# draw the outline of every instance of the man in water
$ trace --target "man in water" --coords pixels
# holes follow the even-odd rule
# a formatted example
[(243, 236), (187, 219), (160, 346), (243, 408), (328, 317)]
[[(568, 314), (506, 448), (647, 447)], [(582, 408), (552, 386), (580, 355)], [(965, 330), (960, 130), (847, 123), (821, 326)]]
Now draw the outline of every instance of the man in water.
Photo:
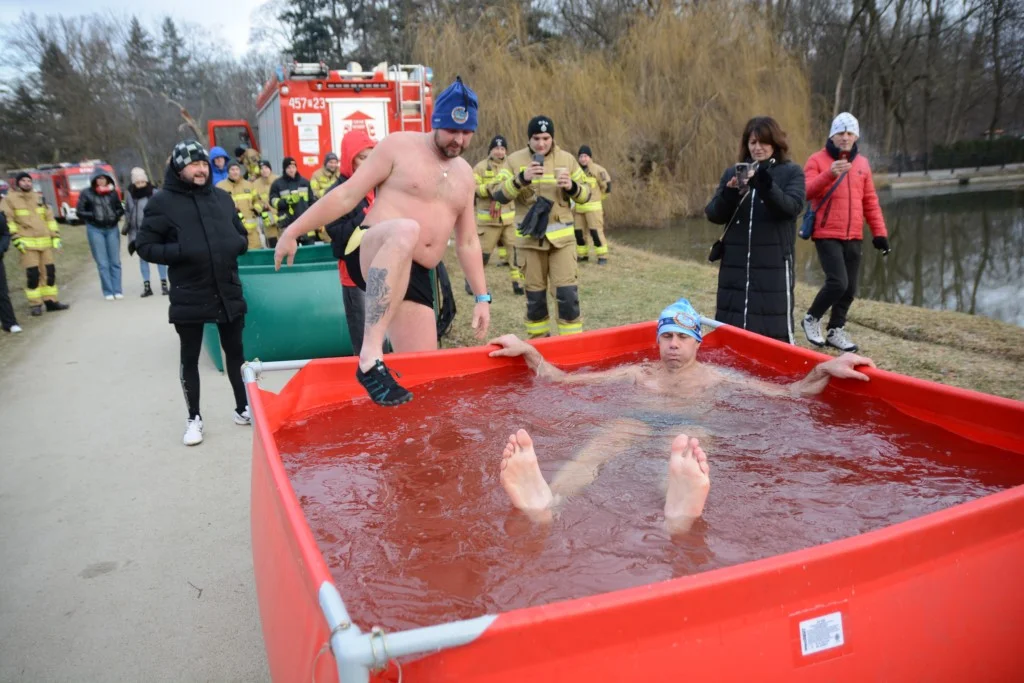
[[(699, 314), (686, 299), (680, 299), (665, 309), (658, 318), (657, 341), (660, 358), (656, 364), (630, 364), (604, 371), (567, 373), (548, 363), (537, 349), (513, 335), (502, 336), (490, 342), (503, 347), (490, 353), (492, 357), (522, 357), (538, 377), (564, 383), (615, 383), (634, 386), (648, 395), (695, 401), (716, 387), (728, 383), (742, 385), (770, 396), (812, 396), (822, 392), (832, 377), (868, 381), (868, 377), (854, 368), (860, 366), (876, 367), (870, 359), (849, 353), (818, 364), (802, 379), (787, 386), (727, 373), (697, 361), (696, 356), (702, 338)], [(593, 481), (604, 462), (627, 449), (634, 439), (649, 436), (647, 425), (632, 419), (619, 419), (607, 426), (547, 483), (540, 470), (530, 435), (522, 428), (510, 437), (502, 456), (501, 481), (513, 504), (535, 522), (548, 523), (558, 505)], [(679, 432), (671, 444), (664, 512), (667, 530), (673, 534), (686, 532), (702, 513), (710, 485), (708, 461), (698, 439), (692, 436), (694, 429), (689, 434)]]
[(291, 266), (296, 250), (296, 237), (347, 214), (376, 187), (376, 198), (362, 225), (353, 232), (344, 248), (344, 258), (350, 277), (366, 292), (364, 337), (356, 377), (376, 403), (392, 407), (412, 400), (412, 394), (396, 382), (382, 360), (385, 334), (396, 352), (437, 350), (437, 339), (429, 272), (441, 261), (454, 228), (457, 242), (456, 252), (476, 300), (471, 323), (478, 339), (485, 339), (491, 313), (474, 210), (475, 184), (472, 169), (460, 156), (469, 145), (477, 124), (478, 97), (458, 79), (436, 99), (432, 119), (433, 133), (394, 133), (384, 138), (351, 178), (316, 202), (281, 235), (275, 251), (275, 268), (279, 268), (285, 257)]

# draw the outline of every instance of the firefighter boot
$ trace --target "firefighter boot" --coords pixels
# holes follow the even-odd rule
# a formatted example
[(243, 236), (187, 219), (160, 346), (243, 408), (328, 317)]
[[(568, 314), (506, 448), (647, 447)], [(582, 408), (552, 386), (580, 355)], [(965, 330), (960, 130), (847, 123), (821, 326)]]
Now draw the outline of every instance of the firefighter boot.
[(46, 310), (49, 312), (58, 311), (68, 310), (71, 306), (68, 304), (62, 303), (58, 301), (52, 301), (48, 300), (44, 302)]
[(36, 305), (31, 307), (30, 312), (31, 316), (37, 317), (43, 315), (43, 307), (40, 305)]
[(149, 280), (144, 281), (144, 287), (143, 292), (140, 296), (143, 298), (153, 296), (153, 292)]

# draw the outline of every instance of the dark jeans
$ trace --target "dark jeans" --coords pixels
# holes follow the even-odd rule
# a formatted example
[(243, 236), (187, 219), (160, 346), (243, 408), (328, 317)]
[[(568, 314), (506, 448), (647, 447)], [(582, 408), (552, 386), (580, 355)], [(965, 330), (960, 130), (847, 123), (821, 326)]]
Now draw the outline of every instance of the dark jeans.
[[(176, 323), (175, 328), (181, 341), (180, 356), (180, 377), (190, 419), (200, 416), (200, 381), (198, 369), (198, 362), (202, 347), (204, 324), (180, 324)], [(244, 362), (242, 335), (244, 324), (244, 317), (239, 317), (235, 321), (217, 324), (221, 345), (225, 354), (225, 369), (232, 387), (236, 404), (235, 408), (239, 413), (247, 407), (247, 399), (241, 373), (241, 366)]]
[(848, 312), (856, 294), (862, 250), (862, 240), (821, 239), (814, 242), (821, 265), (826, 276), (826, 282), (816, 296), (808, 312), (814, 318), (821, 319), (831, 306), (831, 315), (826, 329), (845, 327)]
[(6, 331), (10, 331), (11, 327), (17, 324), (14, 310), (9, 295), (5, 266), (3, 260), (4, 254), (0, 253), (0, 327)]

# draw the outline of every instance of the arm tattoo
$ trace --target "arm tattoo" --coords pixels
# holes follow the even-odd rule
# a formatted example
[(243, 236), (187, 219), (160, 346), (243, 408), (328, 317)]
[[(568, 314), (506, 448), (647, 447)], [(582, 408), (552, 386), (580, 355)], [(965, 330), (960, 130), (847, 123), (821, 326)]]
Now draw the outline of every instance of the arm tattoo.
[(366, 278), (366, 323), (368, 327), (377, 324), (389, 310), (391, 290), (385, 281), (389, 270), (371, 267)]

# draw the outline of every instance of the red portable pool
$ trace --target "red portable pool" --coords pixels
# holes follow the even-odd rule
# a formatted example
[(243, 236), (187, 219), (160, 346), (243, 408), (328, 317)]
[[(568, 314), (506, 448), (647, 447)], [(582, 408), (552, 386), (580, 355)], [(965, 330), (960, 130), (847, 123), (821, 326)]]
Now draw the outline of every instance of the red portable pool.
[[(718, 681), (1019, 680), (1024, 663), (1018, 642), (1024, 626), (1024, 486), (861, 535), (782, 555), (630, 589), (401, 632), (364, 631), (352, 623), (286, 473), (274, 434), (288, 420), (364, 394), (354, 380), (355, 358), (286, 363), (251, 364), (245, 371), (254, 423), (251, 514), (256, 585), (271, 674), (276, 681), (403, 681), (673, 681), (696, 676)], [(872, 396), (907, 414), (981, 444), (1024, 455), (1024, 403), (953, 388), (878, 370), (868, 370), (872, 382), (832, 382), (833, 390)], [(654, 322), (538, 341), (546, 358), (561, 366), (575, 366), (652, 348)], [(825, 356), (722, 325), (705, 336), (703, 348), (725, 348), (788, 376), (807, 371)], [(389, 357), (406, 386), (523, 363), (518, 359), (491, 359), (481, 347)], [(303, 367), (277, 395), (255, 384), (258, 372)]]

